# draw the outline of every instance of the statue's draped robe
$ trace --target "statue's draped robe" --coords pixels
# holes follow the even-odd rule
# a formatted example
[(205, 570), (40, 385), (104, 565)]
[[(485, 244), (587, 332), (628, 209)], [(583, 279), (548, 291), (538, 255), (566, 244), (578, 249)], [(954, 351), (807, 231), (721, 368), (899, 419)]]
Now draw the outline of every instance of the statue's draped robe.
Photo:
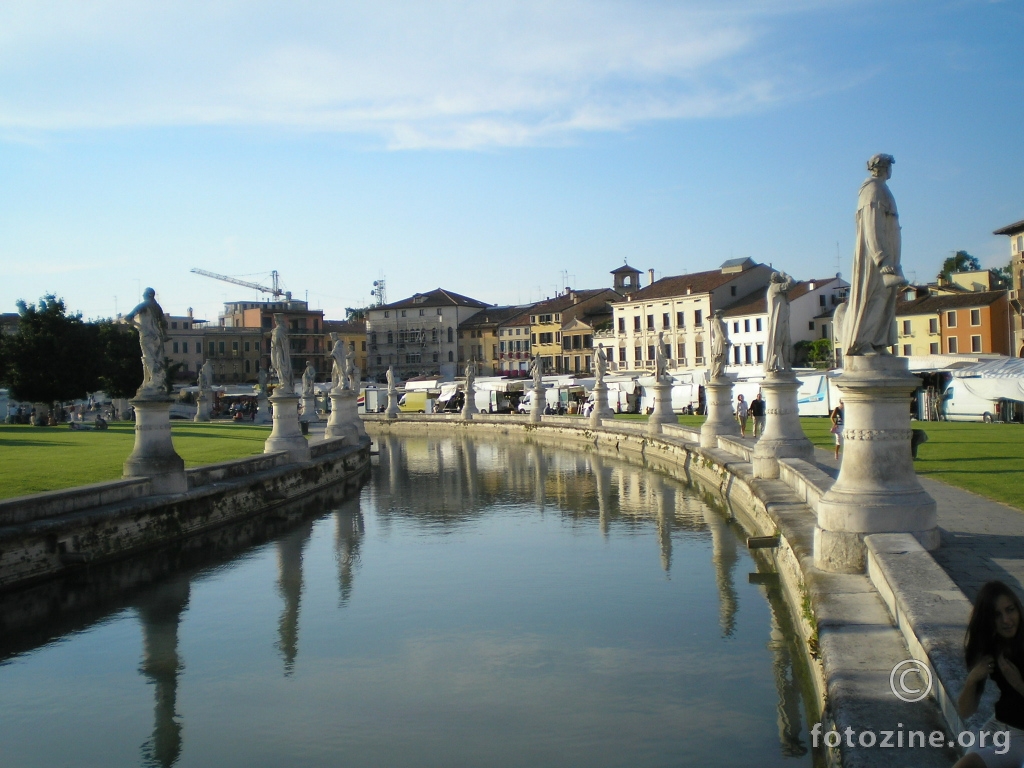
[(764, 367), (765, 372), (786, 371), (791, 369), (790, 303), (787, 294), (793, 285), (792, 278), (787, 278), (784, 283), (770, 282), (767, 291), (768, 331), (765, 362)]
[(897, 344), (897, 329), (895, 315), (897, 289), (885, 287), (880, 269), (887, 266), (898, 270), (900, 264), (901, 236), (895, 200), (883, 178), (871, 177), (865, 181), (860, 190), (857, 215), (857, 235), (848, 305), (841, 337), (847, 355), (871, 354)]
[(271, 340), (271, 363), (277, 376), (278, 382), (287, 394), (293, 394), (293, 378), (288, 337), (286, 330), (279, 325), (273, 329)]
[(134, 324), (138, 330), (144, 371), (144, 379), (141, 389), (163, 390), (166, 384), (166, 372), (164, 356), (164, 343), (166, 335), (166, 321), (162, 310), (156, 300), (148, 299), (133, 311)]
[(728, 362), (729, 349), (731, 345), (728, 337), (728, 333), (725, 321), (715, 316), (712, 322), (711, 335), (711, 379), (714, 380), (725, 376), (725, 367)]

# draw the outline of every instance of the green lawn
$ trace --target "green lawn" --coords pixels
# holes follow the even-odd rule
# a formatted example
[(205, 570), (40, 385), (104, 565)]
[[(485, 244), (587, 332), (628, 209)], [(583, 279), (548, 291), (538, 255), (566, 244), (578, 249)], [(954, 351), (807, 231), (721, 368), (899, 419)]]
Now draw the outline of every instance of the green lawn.
[[(0, 424), (0, 499), (121, 478), (124, 461), (132, 451), (134, 440), (134, 425), (130, 423), (113, 423), (107, 431), (73, 431), (66, 427), (38, 427)], [(175, 448), (190, 467), (261, 454), (271, 427), (237, 424), (231, 422), (198, 424), (174, 421), (172, 431)]]
[[(919, 457), (915, 464), (918, 473), (1008, 504), (1024, 510), (1024, 429), (1021, 425), (942, 422), (913, 422), (913, 428), (925, 429), (930, 440), (919, 448)], [(805, 433), (817, 447), (834, 448), (834, 438), (829, 432), (831, 425), (828, 418), (805, 418), (800, 419)], [(685, 426), (698, 427), (704, 422), (704, 416), (680, 416), (678, 421)], [(616, 418), (647, 420), (645, 416), (619, 414)]]

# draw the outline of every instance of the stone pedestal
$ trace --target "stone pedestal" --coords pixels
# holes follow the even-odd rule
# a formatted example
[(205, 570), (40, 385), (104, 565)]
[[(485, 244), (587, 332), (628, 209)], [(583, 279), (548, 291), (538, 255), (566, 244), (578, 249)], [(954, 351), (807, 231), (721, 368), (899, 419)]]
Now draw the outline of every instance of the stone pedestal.
[(300, 421), (311, 422), (316, 422), (320, 420), (317, 412), (315, 395), (311, 394), (301, 396), (300, 403), (301, 401)]
[(257, 404), (257, 412), (253, 423), (263, 425), (272, 423), (272, 415), (269, 401), (265, 393), (259, 393)]
[(310, 457), (310, 452), (307, 440), (302, 434), (298, 418), (298, 406), (300, 398), (295, 395), (274, 393), (270, 398), (273, 408), (273, 428), (271, 434), (265, 443), (264, 453), (270, 453), (284, 451), (288, 453), (291, 460), (296, 462), (309, 461)]
[(169, 413), (172, 401), (166, 396), (142, 396), (129, 400), (135, 411), (135, 442), (133, 451), (125, 462), (123, 470), (123, 477), (150, 477), (152, 493), (157, 494), (183, 493), (188, 489), (182, 458), (176, 453), (172, 442)]
[(671, 406), (671, 384), (666, 382), (659, 382), (654, 385), (655, 401), (654, 408), (649, 417), (648, 424), (649, 432), (656, 434), (660, 433), (662, 424), (678, 423), (678, 419), (673, 412)]
[(362, 421), (358, 414), (357, 394), (351, 390), (334, 389), (330, 393), (332, 408), (324, 436), (329, 439), (343, 437), (347, 444), (357, 444), (360, 438), (367, 435)]
[(834, 485), (820, 500), (814, 540), (815, 565), (824, 570), (842, 572), (863, 572), (866, 560), (864, 536), (872, 533), (897, 532), (913, 534), (926, 549), (936, 549), (939, 544), (935, 502), (920, 485), (914, 470), (911, 450), (910, 397), (921, 381), (909, 373), (907, 359), (883, 355), (846, 357), (846, 371), (835, 381), (844, 401), (843, 456), (839, 475)]
[(813, 444), (805, 435), (799, 420), (797, 391), (800, 385), (793, 372), (769, 373), (760, 385), (765, 399), (766, 417), (765, 428), (756, 445), (753, 455), (753, 470), (756, 478), (777, 478), (779, 474), (778, 458), (796, 458), (813, 462), (814, 452)]
[(201, 392), (197, 398), (197, 410), (195, 415), (193, 421), (197, 423), (210, 421), (210, 398), (205, 392)]
[(475, 388), (468, 388), (465, 393), (465, 401), (461, 413), (461, 417), (465, 420), (472, 420), (473, 416), (480, 412), (475, 402)]
[(707, 418), (701, 429), (700, 444), (702, 448), (717, 448), (717, 436), (740, 436), (740, 430), (733, 411), (733, 382), (725, 377), (710, 382), (705, 385), (706, 403), (708, 413)]
[(398, 403), (399, 397), (396, 389), (388, 389), (388, 405), (385, 414), (388, 419), (397, 419), (400, 412)]
[(544, 388), (534, 388), (531, 405), (530, 418), (530, 423), (540, 423), (544, 412), (546, 401)]
[(614, 418), (614, 411), (609, 407), (608, 400), (608, 386), (602, 381), (594, 386), (593, 392), (594, 402), (594, 406), (589, 418), (589, 422), (591, 426), (600, 426), (602, 418)]

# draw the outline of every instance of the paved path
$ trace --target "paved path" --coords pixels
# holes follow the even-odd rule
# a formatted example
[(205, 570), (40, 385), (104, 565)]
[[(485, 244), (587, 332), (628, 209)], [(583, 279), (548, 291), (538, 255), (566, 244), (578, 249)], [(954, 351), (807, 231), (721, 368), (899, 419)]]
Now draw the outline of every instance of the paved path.
[[(942, 531), (941, 548), (933, 553), (935, 559), (972, 603), (982, 583), (998, 578), (1010, 585), (1020, 594), (1024, 594), (1024, 511), (1006, 505), (926, 477), (920, 477), (923, 487), (937, 502), (938, 523)], [(838, 466), (831, 451), (816, 449), (816, 461), (834, 476)]]

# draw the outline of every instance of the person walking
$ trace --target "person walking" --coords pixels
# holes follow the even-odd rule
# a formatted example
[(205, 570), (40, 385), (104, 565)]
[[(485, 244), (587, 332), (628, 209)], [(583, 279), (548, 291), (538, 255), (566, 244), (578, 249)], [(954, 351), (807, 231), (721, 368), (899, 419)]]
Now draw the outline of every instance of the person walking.
[(835, 459), (838, 461), (843, 439), (844, 405), (841, 399), (838, 406), (832, 411), (831, 416), (832, 427), (831, 432), (835, 437)]
[(749, 415), (749, 407), (742, 394), (737, 395), (736, 417), (739, 423), (741, 431), (741, 436), (745, 437), (745, 432)]
[(749, 413), (753, 420), (753, 435), (756, 439), (762, 435), (765, 427), (765, 412), (766, 414), (765, 404), (760, 391), (759, 391), (749, 406)]

